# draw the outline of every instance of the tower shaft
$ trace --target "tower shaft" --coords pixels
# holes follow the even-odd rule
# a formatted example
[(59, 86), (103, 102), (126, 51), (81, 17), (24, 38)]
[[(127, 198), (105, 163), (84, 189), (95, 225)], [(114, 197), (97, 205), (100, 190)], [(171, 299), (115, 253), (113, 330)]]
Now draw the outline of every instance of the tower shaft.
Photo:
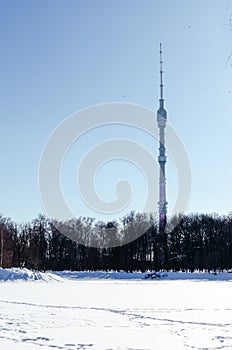
[(160, 229), (164, 229), (166, 224), (167, 209), (166, 190), (166, 176), (165, 171), (166, 159), (165, 136), (165, 130), (167, 119), (167, 113), (164, 107), (163, 88), (163, 71), (162, 50), (162, 46), (160, 43), (160, 91), (159, 108), (157, 112), (157, 121), (159, 129), (159, 153), (158, 160), (160, 168), (159, 189), (159, 225)]

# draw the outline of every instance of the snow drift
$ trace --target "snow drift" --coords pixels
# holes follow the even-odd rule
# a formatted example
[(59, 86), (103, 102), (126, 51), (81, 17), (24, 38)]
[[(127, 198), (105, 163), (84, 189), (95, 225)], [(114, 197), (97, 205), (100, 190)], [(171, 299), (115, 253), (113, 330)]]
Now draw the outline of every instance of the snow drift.
[(21, 268), (16, 268), (2, 269), (1, 267), (0, 272), (0, 280), (1, 282), (10, 281), (45, 281), (43, 282), (59, 281), (59, 282), (63, 281), (63, 278), (57, 275), (48, 272), (44, 273), (43, 272), (33, 271), (25, 268), (19, 269)]

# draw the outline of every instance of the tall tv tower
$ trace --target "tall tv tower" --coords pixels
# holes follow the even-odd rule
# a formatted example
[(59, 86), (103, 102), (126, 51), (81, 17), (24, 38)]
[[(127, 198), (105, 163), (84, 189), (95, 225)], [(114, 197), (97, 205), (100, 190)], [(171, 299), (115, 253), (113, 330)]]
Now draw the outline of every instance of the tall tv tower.
[(160, 168), (159, 189), (159, 224), (160, 230), (164, 230), (166, 223), (167, 207), (166, 194), (166, 187), (165, 166), (166, 162), (165, 135), (165, 130), (167, 118), (167, 113), (164, 107), (163, 88), (163, 72), (162, 49), (162, 45), (160, 42), (160, 91), (159, 108), (157, 112), (157, 121), (159, 129), (159, 153), (158, 160)]

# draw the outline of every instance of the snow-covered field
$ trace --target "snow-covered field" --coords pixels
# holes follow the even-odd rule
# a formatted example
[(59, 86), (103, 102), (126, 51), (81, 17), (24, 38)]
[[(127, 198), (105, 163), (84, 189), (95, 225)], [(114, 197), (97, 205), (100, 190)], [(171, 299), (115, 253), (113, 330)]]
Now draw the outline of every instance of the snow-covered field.
[(179, 279), (174, 279), (175, 275), (171, 274), (163, 278), (152, 280), (144, 280), (141, 274), (134, 275), (135, 279), (129, 274), (115, 274), (61, 273), (33, 273), (27, 270), (12, 269), (0, 271), (0, 286), (0, 350), (49, 350), (53, 349), (70, 350), (84, 349), (89, 350), (135, 350), (212, 349), (232, 349), (232, 274), (224, 274), (213, 276), (210, 281), (207, 275), (198, 275), (202, 279), (192, 280), (181, 274)]

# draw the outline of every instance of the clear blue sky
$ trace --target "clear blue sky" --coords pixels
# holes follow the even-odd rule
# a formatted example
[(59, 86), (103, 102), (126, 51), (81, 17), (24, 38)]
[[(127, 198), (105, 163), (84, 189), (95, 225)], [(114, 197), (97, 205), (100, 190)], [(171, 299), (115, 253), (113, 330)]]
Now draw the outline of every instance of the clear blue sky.
[[(156, 110), (158, 105), (158, 82), (159, 41), (163, 42), (164, 56), (165, 101), (168, 112), (168, 119), (182, 139), (190, 160), (192, 172), (192, 193), (187, 212), (195, 212), (227, 214), (232, 208), (232, 172), (231, 159), (232, 143), (231, 132), (232, 128), (231, 99), (232, 73), (231, 66), (227, 61), (232, 45), (230, 28), (227, 24), (232, 10), (231, 0), (175, 0), (100, 0), (96, 1), (64, 0), (42, 0), (38, 1), (24, 0), (1, 0), (0, 5), (0, 39), (1, 43), (0, 68), (1, 161), (0, 202), (0, 213), (17, 221), (30, 220), (43, 211), (40, 201), (38, 185), (38, 170), (41, 153), (49, 136), (56, 126), (71, 114), (83, 108), (100, 103), (121, 101), (134, 103)], [(170, 167), (167, 175), (169, 183), (169, 203), (173, 200), (172, 195), (175, 191), (172, 176), (173, 172)], [(91, 214), (84, 207), (80, 207), (80, 215)], [(153, 154), (157, 155), (157, 150), (155, 145)], [(87, 148), (88, 138), (83, 143)]]

